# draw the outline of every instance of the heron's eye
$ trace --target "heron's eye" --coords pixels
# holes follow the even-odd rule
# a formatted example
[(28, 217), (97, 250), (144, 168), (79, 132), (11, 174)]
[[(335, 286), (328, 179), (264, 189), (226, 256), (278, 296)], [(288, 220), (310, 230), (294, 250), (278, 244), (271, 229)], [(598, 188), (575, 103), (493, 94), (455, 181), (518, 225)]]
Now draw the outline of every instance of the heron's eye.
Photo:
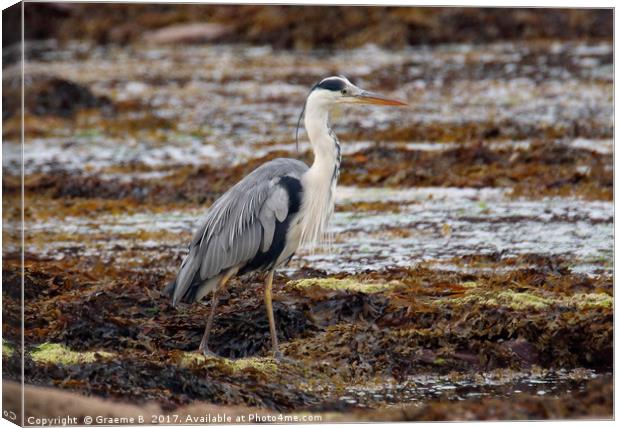
[(346, 89), (342, 89), (341, 92), (342, 95), (346, 95), (348, 94), (348, 90)]

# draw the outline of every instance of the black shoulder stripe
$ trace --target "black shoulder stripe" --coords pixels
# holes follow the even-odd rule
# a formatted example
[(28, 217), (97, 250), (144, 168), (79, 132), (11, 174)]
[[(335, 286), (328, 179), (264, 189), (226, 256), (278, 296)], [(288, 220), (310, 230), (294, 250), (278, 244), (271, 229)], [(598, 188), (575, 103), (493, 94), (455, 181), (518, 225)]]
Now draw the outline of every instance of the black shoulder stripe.
[(286, 238), (289, 228), (291, 218), (298, 212), (301, 207), (301, 203), (303, 190), (300, 180), (294, 177), (284, 176), (279, 180), (279, 185), (285, 188), (289, 197), (288, 216), (281, 222), (276, 220), (276, 225), (273, 240), (269, 249), (265, 252), (259, 251), (253, 259), (240, 269), (239, 275), (255, 270), (270, 269), (276, 262), (283, 250), (286, 244)]

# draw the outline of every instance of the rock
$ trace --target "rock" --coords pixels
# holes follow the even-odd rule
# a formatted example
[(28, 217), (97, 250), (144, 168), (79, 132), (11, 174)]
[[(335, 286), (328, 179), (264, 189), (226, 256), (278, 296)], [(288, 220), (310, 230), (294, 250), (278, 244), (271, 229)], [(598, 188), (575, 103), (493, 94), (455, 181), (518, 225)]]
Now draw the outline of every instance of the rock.
[[(53, 418), (59, 415), (70, 415), (78, 420), (73, 423), (82, 424), (85, 416), (137, 418), (141, 415), (163, 413), (159, 406), (153, 403), (148, 403), (143, 406), (139, 406), (93, 397), (88, 397), (54, 388), (41, 387), (30, 385), (25, 385), (23, 390), (26, 407), (26, 422), (30, 416), (33, 424), (40, 425), (41, 421), (36, 424), (34, 418)], [(3, 380), (3, 409), (21, 409), (22, 387), (18, 382)], [(21, 420), (21, 414), (17, 410), (13, 420)]]
[[(137, 422), (142, 417), (145, 424), (160, 422), (185, 424), (194, 422), (205, 424), (215, 422), (207, 419), (209, 414), (214, 418), (228, 416), (234, 421), (237, 416), (276, 417), (277, 413), (261, 408), (242, 406), (224, 406), (198, 401), (178, 409), (170, 417), (156, 402), (149, 402), (139, 405), (129, 404), (115, 400), (96, 397), (90, 397), (56, 388), (25, 385), (23, 390), (26, 407), (26, 423), (30, 419), (34, 424), (39, 417), (39, 425), (43, 418), (54, 418), (60, 415), (69, 415), (74, 423), (81, 425), (87, 416), (92, 417), (92, 424), (97, 425), (115, 423), (125, 425), (125, 421), (132, 418)], [(21, 409), (22, 386), (15, 381), (3, 380), (3, 409)], [(21, 420), (21, 414), (7, 411), (4, 416), (17, 422)], [(183, 415), (182, 419), (175, 419), (176, 415)]]
[(143, 42), (153, 44), (171, 44), (194, 43), (208, 42), (216, 40), (225, 35), (229, 34), (233, 29), (233, 27), (226, 25), (214, 23), (188, 23), (165, 27), (157, 30), (145, 32), (142, 37)]
[[(104, 96), (97, 96), (87, 87), (81, 84), (53, 76), (41, 75), (25, 76), (25, 108), (27, 112), (39, 116), (58, 116), (66, 118), (71, 117), (81, 109), (100, 108), (109, 110), (113, 109), (112, 101)], [(3, 79), (3, 119), (8, 119), (19, 111), (20, 107), (21, 89), (19, 79)]]
[(100, 36), (104, 41), (124, 45), (129, 43), (133, 40), (137, 39), (140, 35), (142, 33), (143, 29), (133, 21), (132, 21), (117, 25), (112, 28), (106, 33), (105, 33)]
[(523, 361), (524, 365), (528, 367), (534, 364), (540, 364), (540, 357), (535, 346), (527, 340), (520, 338), (517, 339), (503, 342), (503, 346), (515, 354)]
[(73, 116), (79, 109), (94, 108), (111, 107), (111, 102), (107, 97), (97, 96), (92, 93), (89, 88), (80, 84), (63, 79), (52, 77), (39, 82), (32, 87), (31, 91), (27, 91), (27, 96), (26, 98), (28, 107), (34, 114), (41, 115), (49, 114), (66, 117)]

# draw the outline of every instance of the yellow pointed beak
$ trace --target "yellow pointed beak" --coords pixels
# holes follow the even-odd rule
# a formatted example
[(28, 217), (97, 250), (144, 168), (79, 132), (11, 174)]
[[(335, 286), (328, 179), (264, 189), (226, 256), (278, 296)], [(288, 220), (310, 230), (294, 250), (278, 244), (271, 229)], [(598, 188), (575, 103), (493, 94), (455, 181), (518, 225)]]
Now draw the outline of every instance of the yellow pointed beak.
[(359, 95), (355, 96), (352, 102), (362, 104), (386, 105), (391, 106), (405, 106), (409, 105), (405, 102), (400, 100), (387, 98), (381, 95), (364, 91)]

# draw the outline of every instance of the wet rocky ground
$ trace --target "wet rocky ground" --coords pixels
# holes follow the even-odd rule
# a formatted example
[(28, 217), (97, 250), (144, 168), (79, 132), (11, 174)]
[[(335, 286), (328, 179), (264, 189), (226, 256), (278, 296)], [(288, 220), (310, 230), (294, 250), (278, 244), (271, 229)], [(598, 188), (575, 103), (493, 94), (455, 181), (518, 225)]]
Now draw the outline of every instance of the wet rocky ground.
[[(80, 43), (49, 47), (27, 62), (24, 162), (25, 216), (25, 382), (141, 405), (153, 402), (171, 414), (195, 403), (241, 406), (291, 414), (313, 412), (331, 420), (394, 420), (606, 418), (612, 417), (613, 293), (613, 67), (611, 42), (538, 41), (476, 45), (456, 44), (386, 50), (375, 46), (329, 52), (314, 50), (302, 53), (239, 45), (173, 47), (136, 45), (103, 47)], [(232, 281), (219, 306), (211, 348), (221, 357), (207, 359), (195, 353), (209, 309), (209, 302), (173, 309), (159, 291), (173, 278), (199, 216), (224, 190), (265, 160), (284, 155), (312, 161), (303, 131), (298, 151), (294, 139), (296, 121), (309, 86), (328, 74), (346, 74), (360, 86), (409, 100), (409, 109), (346, 108), (334, 112), (333, 125), (343, 144), (343, 168), (329, 243), (314, 250), (306, 249), (276, 275), (274, 309), (286, 362), (276, 363), (269, 355), (269, 330), (262, 300), (262, 279), (254, 274)], [(17, 109), (5, 117), (3, 152), (3, 369), (10, 379), (19, 376), (20, 298), (20, 177), (19, 114)], [(5, 92), (16, 89), (19, 66), (4, 69)]]

